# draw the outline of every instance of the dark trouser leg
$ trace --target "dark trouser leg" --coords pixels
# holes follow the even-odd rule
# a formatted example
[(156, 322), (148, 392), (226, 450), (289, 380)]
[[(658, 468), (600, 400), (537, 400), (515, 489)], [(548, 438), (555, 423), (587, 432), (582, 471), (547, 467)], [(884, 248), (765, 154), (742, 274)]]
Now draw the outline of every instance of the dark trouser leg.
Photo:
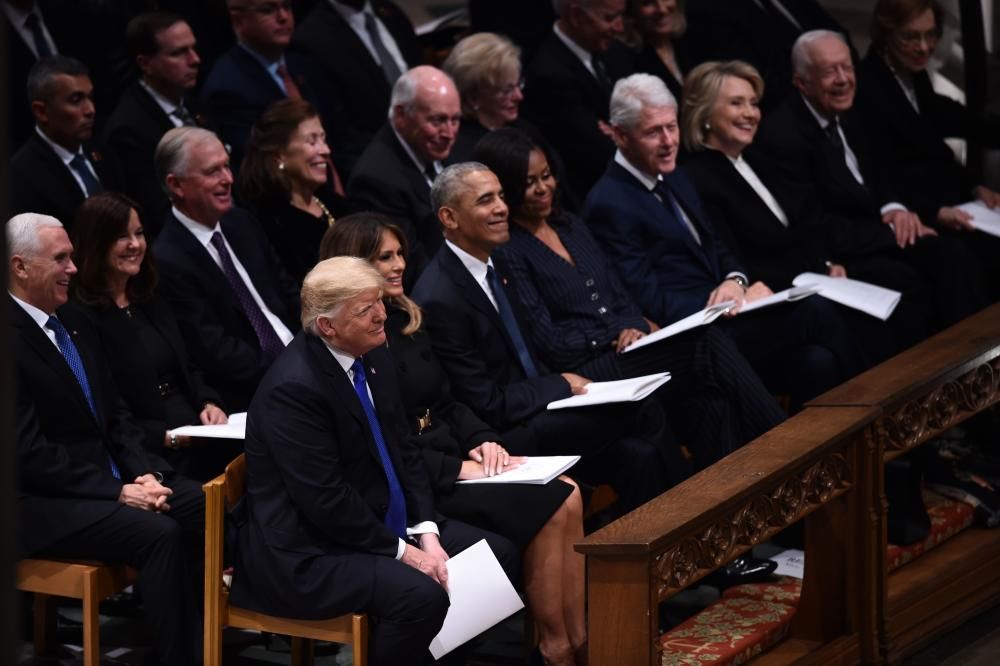
[(937, 316), (936, 322), (938, 330), (947, 327), (977, 312), (988, 304), (984, 274), (978, 260), (962, 241), (950, 235), (944, 235), (939, 237), (924, 237), (913, 246), (902, 251), (903, 258), (919, 272), (932, 287)]
[(153, 632), (155, 652), (164, 666), (189, 666), (200, 661), (202, 640), (201, 599), (196, 599), (192, 583), (194, 573), (187, 559), (192, 548), (188, 536), (199, 531), (198, 526), (203, 525), (204, 505), (200, 487), (186, 480), (179, 479), (171, 485), (175, 493), (170, 499), (171, 511), (163, 514), (122, 506), (101, 521), (47, 549), (42, 556), (97, 560), (117, 564), (127, 564), (139, 571), (146, 619)]

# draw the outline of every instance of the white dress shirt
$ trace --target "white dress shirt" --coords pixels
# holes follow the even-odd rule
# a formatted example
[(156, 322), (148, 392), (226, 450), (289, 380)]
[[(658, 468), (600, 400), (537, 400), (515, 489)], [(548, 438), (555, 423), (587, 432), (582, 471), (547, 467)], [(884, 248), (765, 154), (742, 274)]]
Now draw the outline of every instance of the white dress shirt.
[[(354, 376), (354, 371), (352, 367), (357, 357), (337, 349), (327, 343), (326, 346), (340, 366), (346, 373), (353, 388)], [(441, 536), (436, 522), (432, 521), (423, 521), (411, 527), (407, 527), (406, 531), (408, 536), (413, 536), (427, 533), (431, 533)], [(395, 559), (401, 559), (405, 551), (406, 542), (400, 538)], [(366, 382), (365, 384), (369, 399), (375, 410), (375, 404), (372, 396), (370, 387)]]
[(76, 170), (71, 164), (72, 160), (78, 155), (82, 156), (87, 167), (90, 172), (99, 183), (100, 180), (90, 161), (86, 156), (81, 145), (76, 153), (71, 152), (53, 141), (36, 125), (36, 132), (42, 139), (57, 155), (79, 186), (81, 191), (85, 197), (89, 196), (87, 189), (81, 177)]
[(175, 127), (180, 127), (184, 124), (179, 117), (175, 114), (180, 105), (174, 103), (159, 93), (146, 83), (146, 82), (140, 78), (139, 83), (150, 95), (157, 104), (164, 112)]
[(363, 43), (375, 62), (381, 67), (381, 61), (365, 25), (365, 13), (374, 16), (374, 22), (382, 42), (390, 55), (395, 61), (399, 71), (405, 73), (409, 68), (394, 38), (373, 10), (370, 2), (366, 2), (361, 10), (342, 4), (333, 0), (329, 0), (332, 7), (347, 23)]
[(745, 161), (741, 155), (734, 159), (730, 156), (726, 155), (737, 171), (766, 205), (785, 227), (789, 227), (789, 222), (786, 214), (783, 210), (778, 202), (770, 191), (759, 178), (750, 165)]
[[(395, 126), (390, 123), (393, 132), (405, 151), (424, 178), (429, 188), (433, 183), (426, 172), (427, 163), (421, 160), (412, 148), (403, 138), (396, 129)], [(440, 161), (436, 160), (430, 163), (436, 175), (441, 173), (443, 167)]]
[(475, 281), (481, 288), (495, 309), (499, 312), (498, 304), (487, 279), (487, 268), (493, 266), (492, 259), (488, 259), (486, 263), (465, 251), (449, 240), (445, 239), (445, 244), (452, 250), (472, 276)]
[(55, 332), (46, 325), (51, 316), (38, 308), (20, 299), (9, 292), (11, 297), (31, 318), (42, 330), (58, 351), (62, 353), (59, 349), (55, 334)]
[(216, 231), (220, 233), (238, 274), (253, 298), (284, 345), (289, 345), (294, 336), (277, 315), (273, 313), (262, 299), (245, 269), (222, 231), (221, 226), (218, 222), (211, 228), (197, 222), (173, 207), (172, 212), (179, 222), (193, 234), (196, 239), (205, 249), (216, 264), (222, 269), (221, 258), (215, 247), (211, 242), (211, 238)]
[(24, 23), (32, 12), (38, 16), (40, 29), (53, 55), (59, 53), (52, 37), (49, 32), (40, 7), (36, 3), (32, 10), (22, 11), (7, 2), (0, 2), (0, 7), (2, 7), (16, 33), (17, 33), (38, 60), (38, 55), (33, 33)]
[(579, 45), (571, 38), (560, 29), (558, 22), (553, 25), (553, 32), (582, 63), (589, 72), (597, 79), (597, 75), (594, 69), (592, 60), (593, 54)]

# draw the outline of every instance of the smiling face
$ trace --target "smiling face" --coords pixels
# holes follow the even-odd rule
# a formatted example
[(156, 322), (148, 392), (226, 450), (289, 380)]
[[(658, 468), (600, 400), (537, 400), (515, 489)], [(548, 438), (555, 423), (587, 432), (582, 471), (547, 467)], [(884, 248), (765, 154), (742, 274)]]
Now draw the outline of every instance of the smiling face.
[(406, 264), (405, 256), (400, 241), (393, 232), (387, 230), (382, 232), (379, 248), (371, 262), (385, 280), (383, 291), (385, 296), (390, 298), (403, 296), (404, 292), (402, 279)]
[(709, 118), (711, 129), (707, 136), (707, 144), (712, 148), (721, 151), (734, 158), (740, 155), (744, 149), (753, 142), (761, 116), (757, 96), (750, 82), (741, 78), (728, 76), (723, 81), (717, 98), (712, 108)]
[(330, 150), (326, 142), (326, 135), (318, 116), (304, 120), (300, 124), (285, 149), (279, 156), (280, 162), (284, 164), (284, 172), (289, 179), (301, 185), (307, 191), (314, 191), (327, 181)]
[(54, 142), (72, 152), (76, 152), (81, 144), (92, 138), (95, 120), (95, 108), (93, 100), (93, 86), (89, 76), (81, 75), (55, 74), (51, 78), (45, 100), (36, 100), (32, 102), (32, 109), (39, 127)]
[(544, 221), (551, 215), (554, 197), (557, 183), (545, 156), (541, 150), (536, 148), (531, 151), (529, 155), (526, 188), (523, 200), (518, 213), (518, 218), (537, 221)]
[(514, 70), (502, 79), (498, 85), (486, 88), (473, 97), (472, 102), (477, 118), (484, 127), (494, 129), (508, 125), (516, 121), (519, 115), (519, 107), (524, 98), (523, 91), (523, 81), (519, 70)]
[(471, 255), (485, 262), (494, 248), (509, 241), (508, 209), (503, 199), (501, 187), (495, 174), (487, 169), (468, 173), (463, 178), (464, 187), (452, 205), (442, 207), (439, 213), (445, 232), (446, 237)]
[(637, 124), (630, 128), (613, 127), (614, 141), (630, 164), (649, 176), (669, 173), (675, 169), (679, 142), (679, 131), (676, 108), (672, 106), (642, 108)]
[(818, 113), (830, 119), (850, 109), (853, 104), (856, 87), (855, 73), (850, 51), (845, 43), (835, 37), (828, 37), (817, 41), (809, 46), (810, 62), (804, 74), (797, 73), (793, 80), (795, 86), (809, 101)]
[(127, 228), (115, 241), (111, 246), (108, 252), (108, 267), (111, 283), (123, 277), (126, 279), (138, 275), (147, 249), (147, 243), (141, 223), (136, 211), (133, 208), (130, 212)]
[(911, 75), (925, 70), (936, 46), (940, 37), (940, 28), (937, 24), (933, 10), (929, 8), (922, 13), (913, 18), (894, 32), (888, 43), (888, 54), (893, 66), (903, 74)]
[(18, 297), (48, 314), (52, 313), (59, 307), (67, 302), (70, 280), (78, 271), (72, 259), (73, 247), (64, 228), (60, 227), (45, 227), (38, 230), (38, 253), (14, 254), (11, 259), (12, 290)]
[(625, 0), (592, 0), (587, 7), (580, 6), (584, 3), (571, 3), (566, 20), (572, 38), (582, 47), (592, 53), (602, 53), (608, 50), (615, 39), (624, 32), (623, 18), (625, 9)]
[(419, 157), (427, 162), (443, 160), (447, 158), (456, 139), (461, 116), (460, 99), (452, 81), (441, 73), (422, 76), (417, 88), (417, 92), (410, 109), (398, 105), (393, 111), (393, 124), (400, 135)]
[(224, 147), (216, 137), (193, 141), (187, 148), (186, 170), (183, 174), (170, 173), (166, 177), (166, 183), (171, 195), (171, 199), (181, 212), (205, 226), (213, 227), (221, 216), (232, 208), (232, 200), (231, 191), (233, 180), (229, 165), (229, 157)]
[(146, 82), (155, 89), (168, 97), (176, 99), (195, 87), (199, 71), (200, 59), (195, 49), (196, 40), (190, 27), (186, 22), (180, 21), (156, 34), (155, 38), (159, 48), (158, 52), (150, 56), (141, 55), (137, 57), (137, 63)]
[(343, 302), (328, 319), (330, 326), (328, 340), (334, 347), (354, 356), (359, 357), (386, 342), (384, 325), (386, 313), (382, 298), (382, 292), (378, 289), (371, 289)]
[(668, 38), (673, 36), (677, 29), (679, 13), (676, 0), (636, 0), (631, 10), (631, 14), (638, 32), (648, 39), (652, 37), (657, 38)]

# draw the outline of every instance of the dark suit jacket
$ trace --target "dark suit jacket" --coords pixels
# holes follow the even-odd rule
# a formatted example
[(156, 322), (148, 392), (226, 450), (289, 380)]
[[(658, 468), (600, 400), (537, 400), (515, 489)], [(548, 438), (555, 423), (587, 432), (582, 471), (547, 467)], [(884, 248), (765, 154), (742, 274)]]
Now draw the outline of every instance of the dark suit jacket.
[[(425, 326), (430, 334), (434, 350), (450, 376), (455, 397), (461, 402), (469, 406), (485, 421), (499, 430), (504, 430), (541, 413), (549, 402), (569, 396), (571, 391), (566, 381), (559, 374), (549, 374), (536, 359), (540, 377), (528, 378), (520, 365), (515, 347), (506, 332), (496, 310), (460, 260), (447, 246), (442, 246), (421, 275), (413, 292), (413, 297), (426, 312)], [(500, 260), (495, 267), (502, 280), (506, 273)], [(528, 328), (521, 324), (522, 335), (527, 335)], [(511, 298), (512, 306), (516, 308), (516, 299)]]
[[(147, 235), (155, 237), (159, 231), (163, 217), (169, 210), (169, 203), (155, 168), (154, 157), (155, 148), (164, 134), (174, 128), (174, 124), (160, 106), (138, 82), (134, 82), (122, 95), (117, 106), (106, 121), (102, 136), (102, 142), (122, 175), (122, 191), (136, 201), (141, 207), (140, 213)], [(185, 107), (198, 118), (196, 100), (184, 99)]]
[[(171, 305), (186, 346), (194, 363), (204, 370), (206, 381), (219, 391), (227, 408), (235, 412), (244, 411), (271, 360), (262, 354), (257, 336), (222, 270), (199, 241), (170, 213), (153, 247), (160, 271), (159, 294)], [(224, 235), (268, 308), (294, 333), (299, 327), (299, 299), (296, 285), (281, 267), (257, 221), (243, 209), (233, 209), (222, 218), (221, 223)]]
[(15, 347), (13, 357), (17, 373), (16, 424), (19, 487), (18, 498), (19, 540), (23, 555), (35, 553), (106, 517), (121, 506), (117, 501), (123, 482), (112, 475), (108, 455), (114, 459), (125, 481), (150, 471), (170, 472), (170, 467), (163, 460), (143, 450), (143, 433), (122, 403), (102, 357), (98, 340), (87, 318), (72, 303), (57, 310), (57, 315), (69, 332), (83, 362), (96, 409), (96, 419), (77, 380), (60, 351), (21, 306), (8, 297)]
[[(325, 0), (318, 3), (297, 28), (294, 37), (294, 44), (311, 55), (323, 71), (324, 83), (332, 88), (334, 96), (343, 101), (349, 135), (338, 152), (345, 152), (356, 158), (383, 124), (389, 110), (391, 88), (382, 71), (358, 36), (333, 8)], [(423, 56), (411, 23), (403, 11), (394, 3), (384, 0), (371, 0), (373, 10), (391, 34), (408, 66), (413, 67), (423, 63)]]
[[(247, 493), (236, 515), (240, 530), (236, 577), (232, 594), (234, 603), (271, 613), (299, 617), (327, 617), (361, 607), (370, 597), (375, 569), (352, 558), (351, 565), (338, 564), (337, 555), (364, 553), (395, 558), (399, 538), (383, 522), (389, 500), (387, 480), (370, 427), (349, 378), (320, 338), (302, 331), (286, 349), (263, 380), (249, 410), (245, 448), (247, 460)], [(408, 525), (435, 519), (432, 496), (419, 452), (408, 440), (392, 362), (383, 346), (364, 355), (367, 379), (384, 438), (406, 498)], [(316, 584), (332, 575), (339, 582), (336, 588)], [(304, 579), (303, 567), (315, 567)]]
[[(554, 33), (550, 32), (526, 70), (524, 113), (542, 132), (560, 154), (568, 169), (568, 175), (575, 192), (583, 196), (597, 179), (614, 152), (613, 142), (599, 130), (598, 120), (608, 121), (611, 89), (603, 89), (595, 77)], [(602, 57), (612, 82), (636, 72), (631, 52), (620, 43), (615, 42)]]
[(732, 272), (746, 272), (710, 222), (693, 186), (680, 169), (666, 175), (664, 179), (702, 237), (700, 246), (681, 220), (637, 179), (613, 161), (585, 200), (583, 215), (595, 237), (601, 242), (615, 264), (622, 280), (646, 315), (661, 325), (669, 324), (703, 308), (711, 292)]
[[(676, 79), (651, 46), (644, 44), (635, 55), (636, 71), (658, 76), (667, 86), (676, 99), (680, 108), (682, 96), (683, 81)], [(688, 72), (696, 63), (692, 63), (687, 39), (681, 38), (674, 40), (675, 57), (682, 74)]]
[[(77, 208), (86, 197), (70, 170), (42, 138), (33, 130), (27, 141), (19, 148), (10, 161), (10, 215), (26, 212), (40, 213), (54, 216), (62, 222), (67, 229), (71, 229)], [(84, 146), (84, 151), (105, 189), (114, 189), (117, 182), (117, 173), (114, 166), (97, 151)]]
[(937, 210), (944, 205), (956, 205), (970, 200), (976, 182), (956, 160), (954, 155), (943, 139), (949, 137), (965, 137), (971, 120), (965, 107), (951, 99), (935, 93), (926, 72), (917, 73), (913, 79), (920, 112), (913, 108), (895, 77), (882, 58), (870, 51), (858, 69), (858, 97), (856, 107), (870, 136), (891, 166), (888, 172), (893, 186), (905, 199), (907, 206), (919, 214), (925, 224), (936, 222)]
[[(163, 450), (164, 434), (167, 429), (179, 425), (167, 423), (163, 400), (157, 388), (158, 380), (153, 360), (143, 347), (127, 317), (117, 308), (105, 308), (94, 306), (87, 309), (99, 332), (104, 353), (116, 384), (135, 419), (145, 432), (145, 446), (150, 452), (158, 453)], [(197, 412), (207, 401), (223, 406), (219, 394), (204, 382), (200, 371), (191, 361), (170, 307), (161, 300), (155, 298), (145, 303), (130, 305), (131, 310), (140, 310), (166, 341), (176, 359), (181, 374), (175, 378), (179, 390)]]
[(358, 161), (347, 186), (347, 192), (351, 205), (360, 210), (374, 210), (387, 214), (406, 233), (409, 249), (406, 272), (408, 285), (419, 275), (428, 260), (441, 245), (443, 238), (437, 217), (431, 206), (430, 191), (425, 175), (419, 170), (396, 137), (390, 123), (384, 123)]

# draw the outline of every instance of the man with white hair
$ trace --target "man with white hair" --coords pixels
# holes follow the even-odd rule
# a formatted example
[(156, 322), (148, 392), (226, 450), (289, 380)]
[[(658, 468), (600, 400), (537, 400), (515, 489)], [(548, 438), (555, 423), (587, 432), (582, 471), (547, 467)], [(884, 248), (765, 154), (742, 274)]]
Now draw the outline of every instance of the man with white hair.
[(982, 269), (975, 256), (957, 239), (941, 236), (908, 208), (905, 198), (893, 191), (889, 181), (886, 157), (868, 143), (868, 138), (853, 108), (857, 83), (850, 50), (840, 33), (818, 30), (805, 33), (796, 41), (792, 51), (795, 93), (787, 97), (774, 112), (764, 117), (754, 146), (760, 158), (771, 166), (783, 187), (793, 188), (817, 202), (834, 229), (839, 229), (843, 247), (857, 246), (859, 254), (877, 246), (916, 269), (925, 283), (920, 287), (932, 295), (937, 327), (947, 326), (977, 311), (987, 303)]
[(356, 164), (348, 184), (347, 192), (352, 204), (359, 208), (386, 213), (406, 233), (409, 247), (405, 278), (407, 286), (411, 286), (428, 260), (442, 243), (442, 235), (430, 202), (430, 185), (448, 160), (457, 135), (461, 116), (460, 98), (450, 76), (431, 66), (420, 66), (410, 70), (400, 77), (393, 88), (388, 121), (375, 136)]
[(645, 315), (660, 325), (668, 325), (703, 308), (728, 301), (736, 303), (727, 312), (726, 326), (744, 355), (771, 390), (791, 393), (793, 409), (865, 368), (866, 363), (832, 304), (815, 297), (737, 317), (743, 303), (772, 294), (763, 282), (752, 282), (738, 258), (732, 253), (705, 214), (693, 184), (675, 167), (679, 141), (676, 101), (659, 78), (639, 73), (618, 82), (612, 95), (610, 117), (618, 152), (585, 201), (583, 213), (593, 232), (602, 242)]
[(162, 665), (189, 666), (200, 659), (201, 631), (196, 590), (201, 567), (192, 558), (202, 548), (204, 504), (200, 485), (176, 475), (166, 462), (143, 448), (145, 434), (120, 400), (88, 316), (72, 304), (67, 305), (69, 283), (77, 271), (72, 259), (73, 248), (62, 224), (56, 218), (27, 212), (6, 222), (10, 287), (8, 307), (15, 339), (14, 360), (17, 381), (16, 438), (18, 469), (18, 539), (21, 556), (91, 560), (127, 565), (139, 571), (145, 612), (153, 631), (155, 651)]
[(292, 618), (323, 619), (358, 610), (373, 615), (369, 663), (373, 665), (419, 664), (429, 661), (427, 646), (440, 629), (449, 605), (446, 559), (484, 538), (516, 585), (519, 556), (515, 546), (502, 537), (435, 514), (433, 497), (420, 452), (410, 440), (393, 363), (386, 348), (381, 274), (364, 259), (341, 256), (320, 262), (305, 278), (302, 289), (301, 331), (266, 375), (249, 409), (246, 443), (247, 493), (236, 514), (240, 528), (232, 593), (234, 604)]
[(615, 80), (635, 72), (632, 53), (616, 39), (623, 31), (625, 0), (552, 0), (558, 18), (526, 69), (524, 112), (566, 161), (569, 183), (582, 198), (599, 176), (614, 151), (608, 124), (608, 103)]
[(158, 172), (173, 204), (153, 247), (160, 271), (159, 292), (172, 306), (186, 346), (197, 365), (205, 372), (207, 382), (218, 390), (229, 412), (244, 411), (265, 371), (297, 331), (298, 293), (296, 284), (282, 268), (258, 221), (245, 210), (233, 207), (231, 190), (233, 181), (227, 151), (213, 132), (199, 128), (186, 126), (167, 131), (157, 147), (155, 158)]

